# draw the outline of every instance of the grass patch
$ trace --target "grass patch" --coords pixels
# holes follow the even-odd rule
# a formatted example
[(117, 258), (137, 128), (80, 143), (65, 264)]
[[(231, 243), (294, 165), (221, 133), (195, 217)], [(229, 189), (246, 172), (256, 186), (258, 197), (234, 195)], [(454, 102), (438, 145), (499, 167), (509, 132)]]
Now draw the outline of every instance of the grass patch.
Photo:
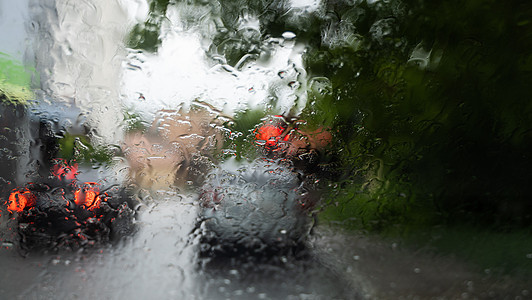
[(436, 227), (413, 236), (407, 236), (406, 240), (418, 246), (426, 246), (440, 254), (451, 255), (457, 258), (471, 263), (487, 273), (498, 273), (531, 277), (532, 275), (532, 235), (530, 230), (518, 230), (507, 232), (502, 232), (492, 229), (479, 228), (467, 225), (462, 226), (442, 227)]

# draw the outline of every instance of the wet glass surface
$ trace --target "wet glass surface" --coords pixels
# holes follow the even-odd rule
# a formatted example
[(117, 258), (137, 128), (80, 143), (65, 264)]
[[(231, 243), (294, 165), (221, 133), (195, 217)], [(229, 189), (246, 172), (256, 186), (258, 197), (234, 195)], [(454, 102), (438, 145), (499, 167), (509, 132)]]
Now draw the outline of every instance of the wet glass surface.
[(530, 107), (532, 6), (518, 1), (496, 4), (482, 1), (434, 3), (427, 1), (349, 1), (287, 0), (262, 1), (84, 0), (0, 0), (0, 298), (13, 299), (152, 299), (526, 299), (532, 297), (532, 210), (527, 184), (531, 178)]

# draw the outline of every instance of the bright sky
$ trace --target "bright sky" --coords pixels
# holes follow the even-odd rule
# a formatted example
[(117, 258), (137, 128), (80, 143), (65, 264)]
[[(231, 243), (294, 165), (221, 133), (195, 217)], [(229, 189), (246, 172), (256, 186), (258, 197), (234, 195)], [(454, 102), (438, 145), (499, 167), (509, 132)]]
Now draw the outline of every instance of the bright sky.
[(25, 27), (25, 23), (28, 19), (28, 0), (0, 0), (0, 52), (6, 53), (18, 60), (22, 60), (26, 46), (27, 33)]

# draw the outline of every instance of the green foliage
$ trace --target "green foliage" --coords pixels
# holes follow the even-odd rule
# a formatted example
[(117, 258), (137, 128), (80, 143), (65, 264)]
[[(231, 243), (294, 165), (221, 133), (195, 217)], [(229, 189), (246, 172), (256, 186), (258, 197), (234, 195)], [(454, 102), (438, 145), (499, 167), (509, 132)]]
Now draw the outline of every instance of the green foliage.
[(323, 20), (324, 28), (338, 27), (343, 23), (351, 24), (353, 40), (341, 39), (332, 43), (324, 39), (319, 47), (311, 48), (306, 57), (308, 70), (313, 76), (329, 78), (331, 89), (326, 93), (311, 92), (311, 104), (304, 113), (309, 121), (328, 125), (338, 129), (339, 145), (344, 176), (331, 196), (335, 203), (326, 210), (322, 217), (336, 221), (345, 220), (353, 225), (382, 230), (397, 225), (424, 226), (439, 222), (463, 222), (475, 220), (481, 224), (500, 226), (527, 226), (532, 224), (532, 207), (526, 183), (531, 180), (532, 119), (530, 56), (532, 21), (531, 6), (517, 2), (474, 1), (460, 2), (398, 1), (352, 4), (330, 1), (329, 8), (337, 20)]
[(144, 23), (135, 25), (129, 34), (127, 41), (127, 46), (131, 48), (146, 50), (151, 52), (155, 52), (160, 44), (161, 40), (159, 39), (161, 23), (164, 21), (167, 8), (170, 3), (170, 0), (151, 0), (150, 5), (148, 18)]
[(238, 160), (246, 158), (247, 159), (251, 159), (258, 154), (257, 153), (254, 143), (254, 138), (252, 134), (257, 125), (261, 123), (262, 119), (266, 116), (266, 111), (260, 109), (256, 110), (249, 110), (238, 112), (231, 123), (225, 125), (230, 129), (230, 135), (225, 144), (223, 149), (231, 149)]
[(468, 224), (459, 226), (437, 227), (418, 231), (405, 237), (410, 244), (421, 245), (426, 249), (438, 249), (440, 254), (447, 255), (452, 255), (461, 260), (469, 262), (478, 268), (482, 272), (486, 274), (499, 275), (499, 274), (512, 275), (516, 278), (530, 278), (532, 275), (532, 256), (529, 250), (532, 246), (532, 237), (530, 228), (526, 229), (514, 230), (509, 232), (503, 229), (487, 230), (483, 227)]
[(139, 114), (132, 112), (128, 111), (124, 111), (124, 121), (126, 125), (126, 132), (135, 132), (139, 131), (143, 132), (146, 131), (149, 126), (142, 118)]
[(91, 145), (89, 139), (85, 136), (65, 134), (66, 135), (59, 140), (59, 153), (58, 157), (65, 159), (68, 161), (74, 160), (80, 163), (85, 164), (97, 165), (99, 164), (110, 163), (113, 156), (112, 150), (101, 147), (96, 148)]
[(0, 101), (4, 102), (5, 101), (15, 104), (24, 104), (29, 100), (33, 98), (33, 93), (30, 88), (31, 78), (31, 74), (25, 70), (24, 66), (6, 54), (0, 52)]

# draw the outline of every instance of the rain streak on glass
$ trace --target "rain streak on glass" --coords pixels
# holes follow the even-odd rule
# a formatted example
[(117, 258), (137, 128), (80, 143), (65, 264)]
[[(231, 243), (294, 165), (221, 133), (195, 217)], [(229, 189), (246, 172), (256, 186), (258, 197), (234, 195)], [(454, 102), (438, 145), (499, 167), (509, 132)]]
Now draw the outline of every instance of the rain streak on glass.
[[(0, 2), (0, 253), (0, 294), (6, 298), (215, 299), (297, 299), (452, 298), (513, 296), (528, 298), (526, 267), (503, 278), (505, 270), (445, 253), (445, 241), (454, 235), (437, 226), (447, 204), (438, 205), (438, 187), (428, 192), (417, 186), (418, 162), (431, 157), (423, 150), (436, 143), (426, 137), (444, 127), (453, 112), (443, 104), (408, 103), (410, 95), (425, 97), (439, 87), (436, 81), (424, 82), (446, 62), (447, 48), (436, 39), (431, 45), (423, 34), (412, 39), (409, 25), (411, 1), (355, 1), (279, 0), (269, 1), (175, 0), (24, 0)], [(435, 229), (421, 233), (421, 247), (414, 238), (401, 235), (424, 226)], [(530, 252), (516, 252), (516, 262), (531, 264)], [(410, 133), (419, 131), (422, 142), (414, 139)], [(437, 207), (417, 202), (429, 198)], [(513, 238), (502, 234), (500, 240)]]

